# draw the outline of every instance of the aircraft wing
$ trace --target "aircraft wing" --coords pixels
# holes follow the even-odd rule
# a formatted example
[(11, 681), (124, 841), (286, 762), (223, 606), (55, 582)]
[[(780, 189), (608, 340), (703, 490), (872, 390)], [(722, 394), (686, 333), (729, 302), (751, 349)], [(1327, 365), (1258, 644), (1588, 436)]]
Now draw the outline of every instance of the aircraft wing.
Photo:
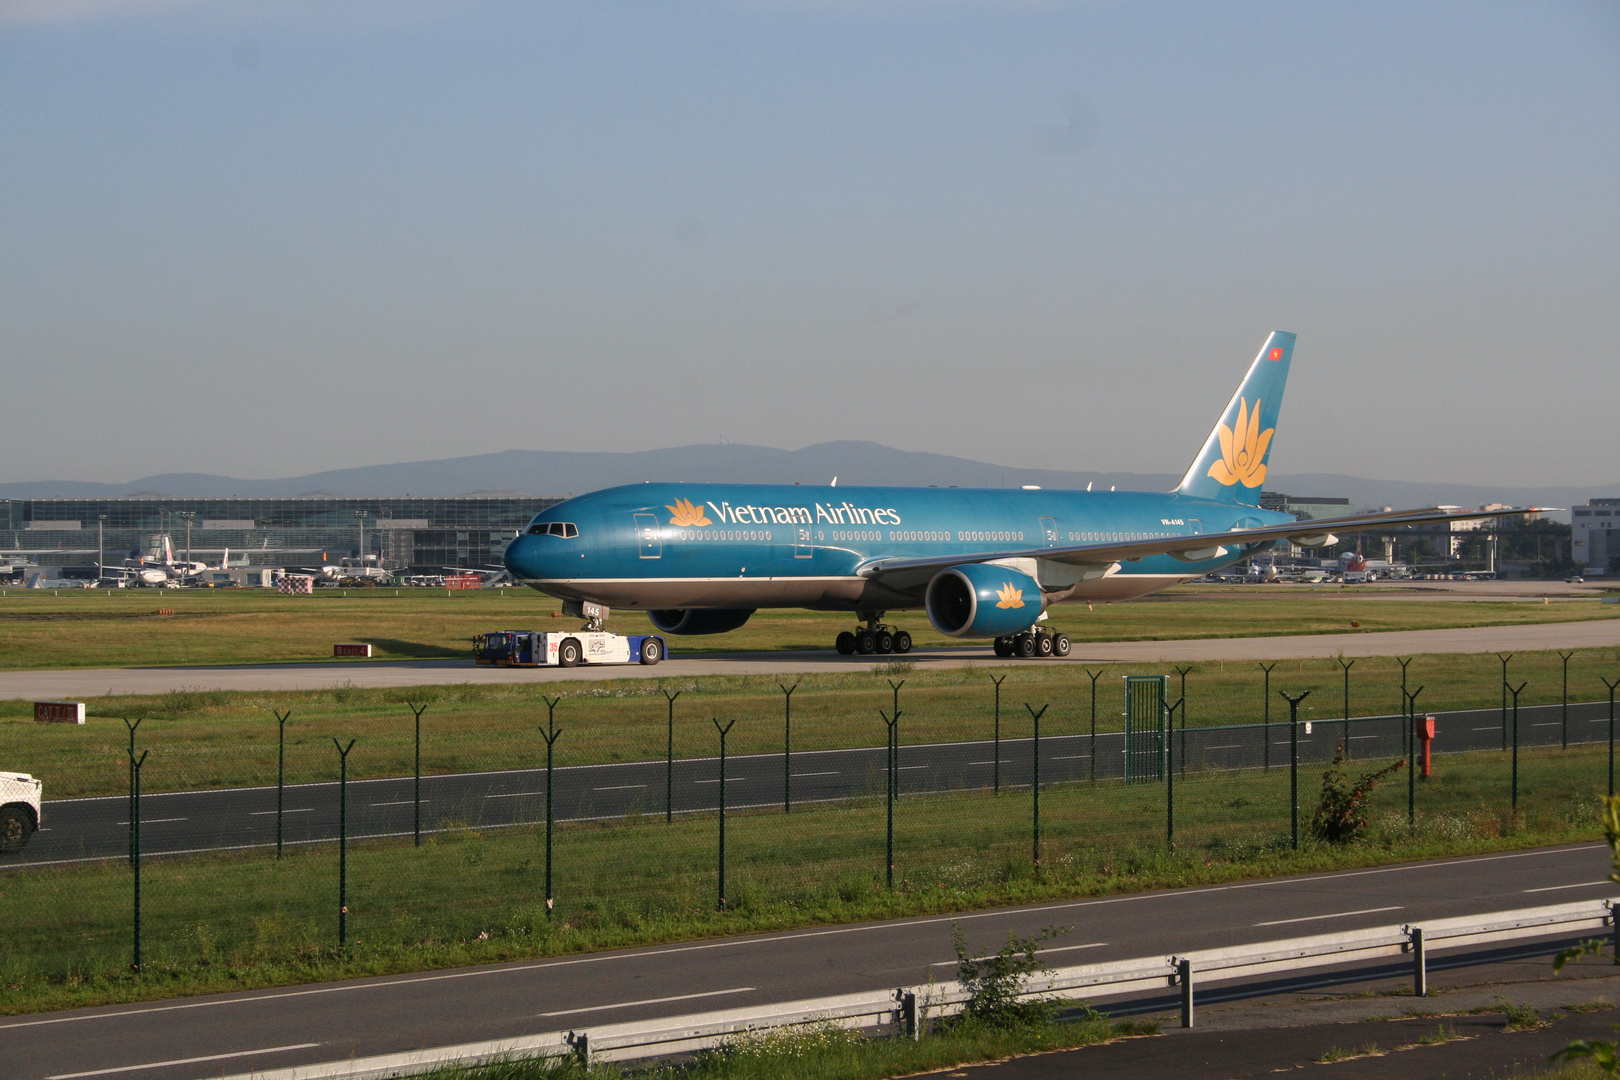
[(1101, 575), (1116, 563), (1138, 561), (1146, 556), (1167, 554), (1186, 562), (1199, 562), (1234, 554), (1238, 548), (1252, 548), (1279, 540), (1292, 540), (1311, 548), (1331, 545), (1335, 533), (1522, 515), (1543, 511), (1547, 508), (1516, 508), (1504, 510), (1450, 512), (1437, 508), (1379, 512), (1326, 519), (1309, 519), (1269, 526), (1236, 529), (1223, 533), (1203, 533), (1138, 540), (1021, 548), (977, 554), (874, 559), (857, 570), (861, 576), (880, 579), (884, 584), (902, 590), (924, 584), (933, 573), (951, 566), (1013, 559), (1036, 558), (1092, 570)]

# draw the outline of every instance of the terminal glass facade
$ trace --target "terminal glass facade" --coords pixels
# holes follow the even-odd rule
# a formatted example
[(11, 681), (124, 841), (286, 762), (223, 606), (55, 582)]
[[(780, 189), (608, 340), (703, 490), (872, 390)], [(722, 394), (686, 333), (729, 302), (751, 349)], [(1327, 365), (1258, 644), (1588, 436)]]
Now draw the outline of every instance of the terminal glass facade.
[(399, 572), (437, 574), (450, 567), (477, 569), (499, 567), (505, 548), (536, 513), (560, 500), (494, 493), (445, 498), (365, 498), (310, 496), (291, 498), (176, 498), (160, 497), (0, 500), (0, 558), (15, 564), (93, 568), (99, 560), (111, 566), (160, 552), (167, 536), (177, 558), (197, 560), (215, 562), (229, 549), (231, 566), (308, 567), (362, 557)]

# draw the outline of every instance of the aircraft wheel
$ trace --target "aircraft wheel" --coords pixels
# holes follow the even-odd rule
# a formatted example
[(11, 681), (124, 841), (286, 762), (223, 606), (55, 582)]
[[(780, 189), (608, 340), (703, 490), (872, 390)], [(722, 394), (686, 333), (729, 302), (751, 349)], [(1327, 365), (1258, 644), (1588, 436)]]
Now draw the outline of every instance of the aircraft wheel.
[(1036, 652), (1035, 635), (1025, 632), (1017, 635), (1013, 638), (1012, 645), (1013, 655), (1019, 658), (1032, 658)]
[(835, 647), (837, 652), (842, 655), (852, 655), (856, 652), (857, 644), (855, 634), (849, 631), (839, 632), (835, 640)]
[(894, 652), (894, 635), (887, 630), (878, 630), (875, 634), (875, 646), (877, 654), (888, 654)]
[(1001, 657), (1011, 657), (1013, 654), (1012, 650), (1011, 639), (1004, 637), (998, 637), (994, 640), (993, 647), (996, 656)]
[(855, 633), (855, 648), (857, 653), (863, 655), (870, 655), (876, 652), (877, 645), (875, 632), (867, 629), (863, 629)]
[(1059, 658), (1064, 658), (1070, 655), (1071, 649), (1071, 641), (1067, 634), (1059, 633), (1052, 637), (1052, 655)]
[(910, 652), (913, 644), (911, 635), (907, 631), (901, 630), (894, 633), (893, 638), (893, 649), (896, 654), (906, 654)]
[(573, 667), (579, 665), (581, 658), (581, 646), (577, 639), (567, 638), (558, 647), (558, 662), (561, 667)]
[(1053, 640), (1051, 635), (1043, 633), (1038, 633), (1034, 635), (1035, 654), (1040, 657), (1050, 657), (1054, 650)]
[(649, 636), (643, 639), (639, 652), (639, 662), (644, 665), (656, 665), (663, 657), (663, 646), (658, 638)]

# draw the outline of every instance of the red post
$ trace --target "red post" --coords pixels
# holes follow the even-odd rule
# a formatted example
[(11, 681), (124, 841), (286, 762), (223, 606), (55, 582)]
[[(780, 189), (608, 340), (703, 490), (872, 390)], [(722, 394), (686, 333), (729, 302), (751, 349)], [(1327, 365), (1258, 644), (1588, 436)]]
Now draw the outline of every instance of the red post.
[(1425, 717), (1419, 730), (1419, 737), (1422, 743), (1421, 752), (1421, 769), (1420, 778), (1426, 780), (1431, 776), (1431, 752), (1432, 742), (1436, 734), (1436, 718), (1431, 715)]

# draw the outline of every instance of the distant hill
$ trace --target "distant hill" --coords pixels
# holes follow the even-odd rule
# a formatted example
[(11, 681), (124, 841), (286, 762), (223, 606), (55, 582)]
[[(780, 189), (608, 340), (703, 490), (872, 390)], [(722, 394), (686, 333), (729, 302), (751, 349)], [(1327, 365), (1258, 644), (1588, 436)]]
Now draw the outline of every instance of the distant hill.
[[(703, 444), (631, 453), (531, 451), (516, 450), (440, 460), (350, 468), (285, 479), (252, 480), (193, 473), (156, 474), (123, 484), (65, 481), (0, 482), (0, 498), (18, 499), (159, 496), (179, 497), (416, 496), (454, 496), (486, 491), (563, 497), (621, 484), (649, 481), (692, 481), (826, 485), (836, 476), (840, 485), (886, 485), (1008, 487), (1031, 484), (1060, 489), (1107, 488), (1165, 490), (1180, 479), (1168, 474), (1113, 473), (1023, 469), (937, 454), (899, 450), (872, 442), (838, 440), (794, 450), (732, 444)], [(1593, 488), (1484, 486), (1367, 479), (1339, 474), (1272, 474), (1266, 487), (1297, 496), (1347, 497), (1355, 507), (1415, 507), (1443, 503), (1471, 506), (1492, 502), (1568, 507), (1591, 497), (1620, 497), (1620, 483)]]

